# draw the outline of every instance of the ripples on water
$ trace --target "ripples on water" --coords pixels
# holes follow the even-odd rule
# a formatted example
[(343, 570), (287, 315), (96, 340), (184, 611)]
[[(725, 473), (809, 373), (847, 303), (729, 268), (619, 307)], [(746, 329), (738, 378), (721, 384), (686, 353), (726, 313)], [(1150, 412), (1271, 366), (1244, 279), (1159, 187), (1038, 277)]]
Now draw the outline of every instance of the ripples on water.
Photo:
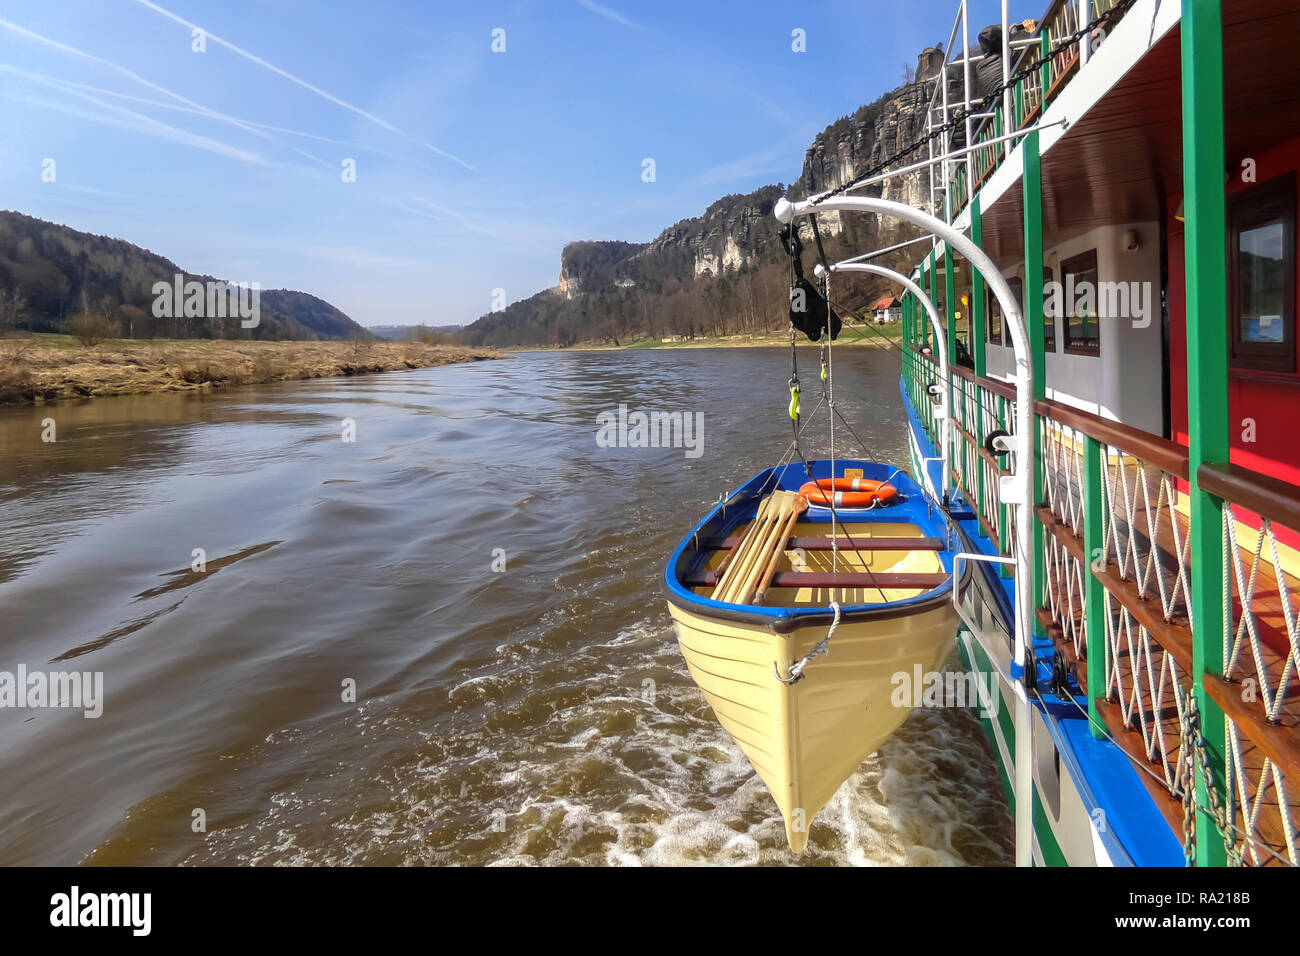
[[(1007, 864), (1011, 831), (994, 764), (971, 712), (919, 711), (861, 768), (814, 821), (808, 852), (791, 857), (776, 807), (737, 747), (713, 720), (677, 652), (658, 580), (677, 540), (722, 493), (781, 455), (788, 443), (788, 353), (778, 350), (530, 354), (503, 361), (376, 376), (0, 411), (0, 668), (103, 670), (107, 703), (98, 721), (69, 710), (0, 711), (0, 863), (204, 864), (281, 863), (659, 864), (698, 863)], [(895, 359), (874, 351), (837, 352), (837, 404), (877, 457), (906, 460)], [(597, 414), (618, 407), (705, 412), (704, 456), (691, 460), (679, 449), (600, 449), (595, 442)], [(825, 453), (825, 427), (809, 429), (808, 454)], [(59, 442), (40, 442), (42, 418), (56, 418)], [(206, 550), (206, 573), (191, 572), (193, 548)], [(346, 678), (356, 680), (358, 704), (340, 700)], [(342, 419), (356, 421), (356, 443), (341, 442)], [(206, 811), (207, 833), (191, 832), (194, 808)], [(494, 548), (505, 550), (507, 572), (491, 572)]]

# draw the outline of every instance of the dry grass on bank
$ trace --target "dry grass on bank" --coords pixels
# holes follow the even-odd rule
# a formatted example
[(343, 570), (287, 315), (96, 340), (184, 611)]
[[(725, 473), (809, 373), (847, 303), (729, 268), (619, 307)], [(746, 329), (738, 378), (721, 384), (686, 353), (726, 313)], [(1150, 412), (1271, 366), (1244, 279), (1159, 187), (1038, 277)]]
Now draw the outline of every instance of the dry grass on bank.
[[(601, 342), (582, 343), (562, 349), (554, 346), (542, 347), (517, 347), (514, 351), (573, 351), (702, 349), (733, 348), (789, 347), (790, 329), (786, 327), (777, 330), (701, 336), (690, 339), (671, 339), (649, 338), (628, 341), (617, 345)], [(898, 347), (902, 338), (902, 323), (897, 321), (881, 325), (871, 324), (869, 329), (865, 321), (845, 322), (842, 333), (835, 341), (836, 348), (844, 346), (878, 348)], [(796, 345), (820, 348), (820, 343), (812, 343), (801, 333), (796, 336)]]
[(188, 390), (233, 385), (364, 374), (506, 357), (494, 350), (412, 342), (359, 341), (337, 342), (266, 342), (214, 340), (110, 340), (88, 348), (79, 346), (70, 336), (20, 335), (0, 339), (0, 403), (29, 403), (71, 398)]

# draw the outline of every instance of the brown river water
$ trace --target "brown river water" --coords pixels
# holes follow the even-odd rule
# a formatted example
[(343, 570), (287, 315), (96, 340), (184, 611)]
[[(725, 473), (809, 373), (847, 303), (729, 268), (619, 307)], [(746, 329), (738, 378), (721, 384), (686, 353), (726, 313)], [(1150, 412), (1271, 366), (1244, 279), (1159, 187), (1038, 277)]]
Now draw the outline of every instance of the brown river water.
[[(0, 410), (0, 670), (102, 672), (102, 716), (66, 708), (0, 708), (0, 864), (1009, 864), (1012, 826), (975, 713), (959, 709), (921, 710), (845, 784), (814, 822), (804, 856), (788, 854), (779, 812), (737, 747), (713, 720), (679, 655), (658, 581), (670, 550), (718, 496), (782, 455), (788, 443), (788, 350), (531, 353), (499, 361), (370, 376)], [(836, 350), (837, 405), (876, 456), (907, 461), (896, 357), (882, 351)], [(682, 448), (600, 448), (597, 416), (619, 408), (704, 413), (702, 454), (690, 458)], [(801, 349), (806, 414), (816, 403), (816, 353)], [(826, 454), (825, 409), (805, 442), (808, 455)], [(862, 453), (840, 428), (840, 455)], [(355, 441), (343, 441), (345, 418), (355, 423)]]

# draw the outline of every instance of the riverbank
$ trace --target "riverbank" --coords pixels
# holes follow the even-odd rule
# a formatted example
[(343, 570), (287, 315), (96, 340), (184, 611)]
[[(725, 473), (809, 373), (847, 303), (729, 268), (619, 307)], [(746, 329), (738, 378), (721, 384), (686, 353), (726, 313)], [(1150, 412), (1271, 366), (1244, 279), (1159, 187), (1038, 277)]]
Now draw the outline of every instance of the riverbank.
[[(788, 328), (758, 333), (744, 333), (722, 336), (698, 336), (692, 339), (669, 340), (649, 338), (619, 344), (597, 343), (581, 344), (561, 349), (557, 347), (528, 347), (515, 349), (511, 351), (592, 351), (658, 349), (692, 349), (781, 347), (788, 346), (790, 338)], [(879, 326), (872, 325), (869, 329), (863, 324), (846, 325), (834, 344), (837, 346), (885, 348), (901, 343), (902, 323), (894, 322)], [(813, 343), (800, 333), (796, 338), (799, 345), (819, 347), (821, 343)]]
[(191, 390), (226, 386), (377, 373), (507, 357), (505, 353), (483, 348), (403, 342), (366, 341), (272, 342), (215, 340), (109, 340), (86, 348), (67, 335), (32, 335), (0, 340), (0, 404), (30, 404), (63, 399)]

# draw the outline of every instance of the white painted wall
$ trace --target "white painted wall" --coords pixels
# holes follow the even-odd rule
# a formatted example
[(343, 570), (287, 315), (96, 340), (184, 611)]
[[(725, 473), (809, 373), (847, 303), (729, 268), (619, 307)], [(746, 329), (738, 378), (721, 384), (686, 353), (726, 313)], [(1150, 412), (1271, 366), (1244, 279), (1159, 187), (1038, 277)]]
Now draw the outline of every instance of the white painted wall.
[[(1055, 350), (1046, 355), (1046, 395), (1050, 398), (1159, 435), (1163, 427), (1163, 388), (1161, 345), (1159, 227), (1155, 221), (1101, 227), (1045, 250), (1045, 262), (1059, 282), (1061, 278), (1061, 262), (1093, 248), (1097, 250), (1099, 281), (1150, 283), (1150, 313), (1148, 325), (1139, 329), (1132, 320), (1105, 318), (1100, 323), (1100, 356), (1065, 353), (1064, 318), (1057, 318)], [(987, 369), (991, 377), (1007, 379), (1014, 366), (1011, 348), (988, 344)], [(1124, 248), (1123, 236), (1132, 229), (1140, 236), (1140, 249), (1131, 253)], [(1007, 275), (1024, 275), (1022, 270)]]

